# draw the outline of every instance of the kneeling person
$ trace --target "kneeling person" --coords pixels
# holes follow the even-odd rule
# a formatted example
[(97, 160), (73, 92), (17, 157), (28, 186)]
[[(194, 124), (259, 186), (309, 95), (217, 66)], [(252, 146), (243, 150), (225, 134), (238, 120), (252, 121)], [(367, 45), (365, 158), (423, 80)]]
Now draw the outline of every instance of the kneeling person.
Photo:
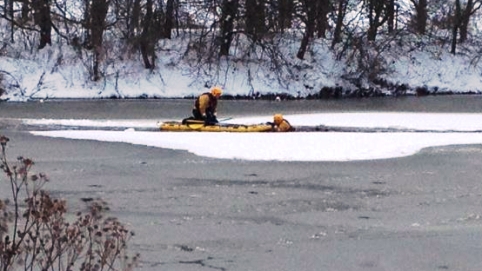
[(199, 120), (204, 120), (206, 125), (212, 125), (218, 123), (216, 116), (217, 110), (217, 103), (219, 98), (222, 94), (222, 89), (219, 87), (213, 87), (210, 91), (202, 94), (196, 99), (192, 112), (194, 119)]

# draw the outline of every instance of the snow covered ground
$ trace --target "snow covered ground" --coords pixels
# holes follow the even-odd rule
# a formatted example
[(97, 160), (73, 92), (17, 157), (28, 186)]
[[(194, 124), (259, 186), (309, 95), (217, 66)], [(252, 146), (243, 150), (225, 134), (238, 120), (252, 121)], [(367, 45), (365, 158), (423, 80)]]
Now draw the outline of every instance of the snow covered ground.
[[(294, 96), (304, 96), (318, 94), (323, 87), (341, 87), (345, 90), (353, 90), (357, 88), (351, 81), (342, 78), (357, 77), (360, 71), (356, 70), (356, 65), (337, 60), (337, 53), (332, 50), (330, 40), (316, 39), (310, 46), (313, 53), (304, 60), (295, 58), (299, 47), (297, 42), (287, 40), (279, 45), (287, 63), (285, 69), (273, 70), (273, 63), (264, 59), (254, 59), (250, 61), (241, 61), (245, 52), (233, 49), (232, 61), (223, 61), (214, 65), (207, 64), (200, 67), (184, 60), (183, 38), (165, 40), (159, 46), (161, 48), (157, 55), (158, 63), (153, 71), (145, 69), (140, 59), (119, 62), (115, 59), (107, 61), (103, 68), (106, 76), (98, 82), (89, 81), (89, 73), (83, 60), (79, 60), (77, 55), (71, 47), (59, 45), (50, 46), (32, 54), (12, 57), (7, 56), (0, 58), (0, 69), (8, 73), (4, 78), (4, 84), (16, 87), (7, 87), (0, 100), (17, 101), (64, 98), (69, 99), (126, 98), (165, 98), (195, 96), (215, 85), (223, 86), (225, 95), (248, 95), (252, 93), (288, 93)], [(410, 38), (400, 38), (401, 47), (393, 43), (390, 50), (384, 51), (379, 56), (384, 68), (387, 72), (379, 74), (379, 78), (396, 85), (404, 85), (408, 87), (407, 93), (414, 94), (416, 88), (423, 88), (432, 93), (482, 93), (482, 62), (478, 60), (477, 53), (467, 53), (454, 55), (449, 52), (450, 48), (427, 44), (423, 49), (414, 47)], [(469, 52), (478, 52), (478, 46), (472, 47), (462, 49)], [(369, 87), (368, 83), (363, 81), (363, 87)]]
[[(348, 161), (392, 158), (412, 155), (427, 147), (461, 144), (482, 144), (482, 114), (458, 113), (404, 113), (382, 112), (353, 112), (349, 113), (329, 113), (294, 115), (285, 115), (292, 125), (320, 125), (345, 127), (392, 128), (413, 130), (409, 132), (336, 132), (282, 133), (209, 133), (187, 132), (153, 132), (139, 131), (135, 128), (156, 128), (156, 120), (103, 121), (85, 120), (41, 120), (28, 119), (23, 122), (32, 125), (52, 125), (77, 126), (128, 127), (123, 131), (82, 130), (32, 131), (34, 135), (78, 139), (83, 139), (127, 143), (173, 149), (185, 150), (201, 156), (225, 159), (295, 161)], [(244, 124), (262, 123), (270, 120), (271, 116), (258, 116), (260, 117), (238, 118), (232, 119), (226, 122)]]

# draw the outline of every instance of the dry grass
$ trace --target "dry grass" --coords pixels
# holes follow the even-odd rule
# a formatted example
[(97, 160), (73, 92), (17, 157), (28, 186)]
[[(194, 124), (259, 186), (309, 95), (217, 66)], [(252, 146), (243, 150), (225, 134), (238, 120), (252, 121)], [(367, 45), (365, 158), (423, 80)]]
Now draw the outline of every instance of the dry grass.
[(34, 163), (30, 158), (18, 157), (16, 161), (10, 162), (7, 158), (6, 149), (9, 139), (0, 135), (1, 152), (0, 157), (0, 168), (3, 172), (5, 178), (0, 178), (0, 189), (11, 189), (11, 198), (0, 200), (0, 271), (15, 270), (80, 270), (84, 271), (105, 270), (120, 270), (124, 271), (133, 270), (137, 265), (140, 255), (129, 256), (127, 252), (127, 243), (133, 235), (117, 218), (105, 216), (108, 209), (107, 204), (100, 199), (85, 202), (88, 206), (86, 213), (78, 212), (69, 222), (66, 200), (53, 198), (42, 188), (49, 180), (46, 174), (41, 173), (33, 174), (32, 169)]

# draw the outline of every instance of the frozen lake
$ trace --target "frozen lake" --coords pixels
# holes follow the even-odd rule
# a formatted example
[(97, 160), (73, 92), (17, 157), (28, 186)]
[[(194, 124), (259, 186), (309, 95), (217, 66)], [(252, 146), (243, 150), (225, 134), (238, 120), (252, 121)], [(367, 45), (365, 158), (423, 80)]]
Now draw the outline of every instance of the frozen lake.
[[(214, 159), (197, 156), (186, 152), (120, 143), (62, 139), (34, 136), (13, 125), (5, 125), (1, 133), (10, 137), (9, 152), (11, 158), (21, 155), (31, 157), (36, 163), (35, 169), (45, 172), (52, 178), (47, 188), (56, 196), (68, 199), (72, 211), (80, 208), (79, 199), (85, 197), (100, 197), (110, 204), (112, 214), (131, 227), (137, 233), (130, 244), (130, 250), (141, 253), (142, 265), (138, 270), (296, 270), (301, 271), (334, 270), (479, 270), (482, 251), (482, 184), (482, 147), (478, 145), (451, 146), (426, 149), (415, 155), (403, 158), (347, 162), (268, 162)], [(479, 112), (482, 104), (479, 97), (455, 96), (393, 99), (336, 101), (296, 101), (284, 103), (264, 102), (258, 103), (223, 101), (220, 111), (228, 115), (270, 114), (275, 110), (289, 113), (306, 112), (339, 112), (354, 110), (368, 110), (440, 112)], [(162, 101), (98, 101), (15, 104), (0, 104), (1, 118), (44, 118), (139, 119), (174, 118), (189, 112), (191, 101), (183, 100)]]

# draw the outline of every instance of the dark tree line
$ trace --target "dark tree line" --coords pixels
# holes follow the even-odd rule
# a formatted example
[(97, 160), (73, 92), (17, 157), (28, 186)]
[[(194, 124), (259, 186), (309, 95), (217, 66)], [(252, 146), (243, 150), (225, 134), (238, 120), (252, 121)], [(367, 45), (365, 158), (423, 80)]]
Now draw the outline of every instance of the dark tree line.
[[(120, 47), (118, 57), (125, 58), (139, 53), (145, 69), (155, 70), (157, 56), (160, 52), (157, 47), (160, 40), (172, 38), (184, 33), (190, 33), (189, 48), (197, 48), (200, 61), (208, 61), (230, 56), (236, 39), (244, 36), (255, 46), (265, 46), (276, 37), (288, 36), (299, 43), (297, 58), (304, 59), (313, 41), (317, 39), (328, 39), (334, 51), (338, 47), (344, 48), (359, 41), (360, 37), (367, 42), (377, 41), (381, 35), (390, 35), (402, 31), (420, 36), (433, 35), (433, 31), (449, 31), (451, 39), (451, 53), (456, 54), (457, 44), (466, 42), (469, 38), (471, 20), (482, 4), (482, 0), (411, 0), (407, 1), (393, 0), (5, 0), (0, 3), (1, 31), (9, 40), (3, 42), (16, 43), (29, 33), (37, 37), (36, 47), (41, 50), (56, 43), (63, 43), (74, 47), (90, 56), (91, 61), (90, 70), (91, 79), (97, 81), (103, 77), (101, 66), (110, 49), (105, 46), (106, 39)], [(361, 28), (359, 23), (362, 19), (367, 27)], [(410, 3), (409, 7), (401, 4)]]

